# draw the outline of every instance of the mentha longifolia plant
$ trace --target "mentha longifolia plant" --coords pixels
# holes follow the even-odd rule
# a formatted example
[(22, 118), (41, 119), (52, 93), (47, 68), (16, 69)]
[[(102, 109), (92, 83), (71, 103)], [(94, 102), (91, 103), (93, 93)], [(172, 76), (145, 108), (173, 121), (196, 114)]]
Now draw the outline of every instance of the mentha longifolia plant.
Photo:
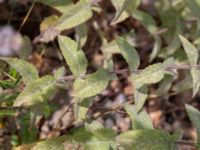
[[(21, 59), (6, 57), (0, 57), (1, 60), (7, 63), (17, 71), (21, 76), (25, 87), (18, 95), (13, 104), (14, 111), (19, 112), (29, 112), (31, 115), (31, 124), (29, 128), (33, 131), (36, 123), (41, 116), (45, 115), (48, 107), (48, 101), (55, 93), (58, 88), (68, 88), (68, 81), (72, 82), (73, 94), (72, 93), (74, 115), (80, 126), (76, 126), (65, 135), (50, 139), (22, 145), (15, 148), (17, 150), (58, 150), (71, 149), (76, 150), (82, 148), (86, 150), (177, 150), (180, 144), (189, 145), (200, 149), (200, 139), (195, 142), (181, 140), (183, 132), (181, 130), (171, 134), (161, 130), (155, 129), (148, 114), (143, 108), (143, 106), (148, 96), (148, 85), (158, 83), (162, 81), (166, 75), (177, 76), (177, 70), (182, 69), (189, 70), (191, 74), (193, 85), (193, 98), (197, 93), (200, 86), (200, 65), (198, 65), (199, 56), (198, 51), (192, 43), (187, 40), (183, 35), (176, 35), (180, 38), (177, 41), (181, 42), (187, 56), (189, 64), (178, 64), (173, 57), (168, 58), (163, 62), (155, 63), (143, 69), (137, 69), (140, 65), (140, 59), (136, 49), (130, 43), (125, 36), (119, 36), (112, 42), (104, 44), (102, 51), (104, 58), (104, 65), (91, 74), (86, 74), (88, 65), (88, 61), (81, 47), (86, 43), (87, 26), (85, 22), (92, 17), (93, 11), (99, 12), (98, 1), (92, 0), (81, 0), (74, 4), (69, 1), (64, 8), (59, 5), (55, 5), (56, 2), (45, 0), (43, 1), (37, 0), (37, 2), (41, 2), (61, 12), (61, 16), (52, 15), (45, 19), (41, 25), (41, 35), (36, 38), (34, 42), (48, 42), (54, 40), (55, 37), (58, 37), (58, 44), (65, 61), (73, 75), (65, 76), (65, 68), (62, 67), (56, 70), (53, 75), (47, 75), (40, 77), (36, 68), (31, 64)], [(108, 85), (111, 80), (118, 80), (117, 75), (125, 72), (129, 71), (129, 77), (126, 79), (133, 84), (133, 88), (134, 97), (132, 102), (125, 102), (119, 106), (107, 110), (99, 114), (99, 116), (88, 116), (89, 104), (92, 103), (92, 98), (98, 94), (101, 94)], [(138, 5), (140, 4), (140, 0), (124, 0), (120, 2), (117, 0), (111, 0), (112, 3), (116, 10), (116, 15), (110, 24), (114, 25), (124, 20), (129, 17), (133, 17), (141, 23), (153, 37), (155, 41), (155, 46), (150, 57), (151, 61), (158, 55), (157, 48), (161, 40), (157, 32), (156, 24), (152, 17), (146, 13), (138, 9)], [(104, 128), (96, 119), (108, 111), (115, 111), (119, 109), (124, 109), (131, 119), (132, 125), (130, 130), (119, 133), (109, 128)], [(195, 108), (186, 104), (185, 107), (188, 115), (191, 121), (196, 128), (198, 139), (200, 135), (200, 112)], [(118, 53), (122, 55), (128, 64), (128, 70), (115, 70), (112, 58), (112, 53)], [(66, 36), (59, 34), (64, 30), (69, 29), (75, 27), (76, 37), (76, 41)], [(195, 5), (188, 5), (194, 15), (199, 15), (191, 8)], [(190, 4), (195, 1), (185, 0), (185, 3)], [(93, 23), (97, 30), (99, 29), (97, 24)], [(6, 110), (4, 114), (10, 114), (10, 111)], [(35, 136), (30, 134), (30, 137)], [(165, 12), (160, 11), (161, 14)]]

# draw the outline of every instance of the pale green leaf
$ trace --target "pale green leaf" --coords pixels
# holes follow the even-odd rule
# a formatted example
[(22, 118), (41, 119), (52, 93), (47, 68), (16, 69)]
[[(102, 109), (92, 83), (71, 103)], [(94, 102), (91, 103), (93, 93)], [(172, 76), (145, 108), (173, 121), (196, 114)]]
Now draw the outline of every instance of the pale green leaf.
[(84, 149), (89, 150), (109, 150), (109, 148), (113, 148), (116, 147), (115, 141), (114, 140), (116, 136), (116, 132), (111, 129), (103, 128), (95, 130), (91, 132), (92, 131), (87, 131), (87, 130), (83, 128), (79, 128), (81, 129), (75, 130), (74, 134), (72, 134), (72, 139), (77, 143), (82, 144), (80, 145), (84, 146)]
[(39, 2), (44, 3), (44, 4), (49, 6), (61, 12), (61, 13), (65, 13), (70, 7), (70, 6), (74, 5), (73, 4), (71, 0), (36, 0)]
[(69, 64), (70, 69), (75, 76), (79, 76), (85, 74), (87, 67), (87, 60), (85, 56), (83, 51), (80, 49), (79, 48), (77, 43), (71, 39), (65, 36), (59, 36), (58, 39), (59, 45), (66, 62), (67, 62), (68, 66)]
[(117, 43), (119, 47), (122, 54), (126, 60), (128, 64), (131, 71), (134, 71), (138, 69), (140, 62), (139, 56), (137, 52), (134, 47), (129, 44), (124, 38), (120, 37), (117, 38)]
[(150, 55), (150, 62), (156, 58), (161, 48), (162, 44), (161, 38), (157, 35), (152, 36), (154, 37), (154, 42), (155, 40), (154, 45), (152, 51)]
[(85, 129), (88, 131), (95, 132), (97, 130), (103, 129), (104, 128), (102, 124), (100, 122), (96, 121), (92, 121), (91, 123), (87, 123), (87, 121), (84, 125)]
[(148, 114), (144, 111), (142, 111), (138, 112), (137, 108), (135, 108), (137, 107), (129, 104), (127, 104), (124, 106), (126, 111), (130, 117), (132, 122), (132, 129), (136, 130), (139, 129), (153, 129), (153, 125), (151, 120)]
[(148, 94), (148, 87), (145, 85), (144, 85), (138, 89), (135, 89), (134, 92), (134, 97), (135, 105), (138, 113), (140, 110), (141, 110), (146, 101)]
[(53, 93), (54, 95), (55, 87), (55, 81), (54, 77), (48, 75), (41, 78), (37, 79), (29, 84), (27, 86), (18, 96), (16, 100), (14, 102), (13, 106), (19, 107), (20, 106), (30, 106), (35, 105), (39, 103), (41, 103), (47, 100)]
[(88, 27), (86, 27), (88, 26), (84, 23), (80, 25), (75, 28), (76, 36), (76, 40), (78, 43), (79, 47), (83, 47), (85, 44), (87, 40)]
[(120, 22), (124, 20), (130, 16), (130, 12), (131, 12), (136, 9), (139, 5), (141, 1), (142, 0), (111, 0), (112, 3), (115, 8), (116, 12), (115, 16), (111, 23), (111, 24), (115, 24)]
[(193, 83), (193, 97), (196, 95), (199, 90), (200, 84), (200, 70), (196, 69), (197, 68), (193, 68), (192, 67), (191, 72)]
[(153, 36), (156, 32), (157, 30), (157, 27), (155, 21), (152, 17), (153, 16), (151, 16), (147, 13), (143, 11), (137, 10), (133, 10), (131, 16), (132, 14), (132, 17), (139, 21)]
[(178, 140), (176, 136), (170, 136), (168, 133), (158, 130), (144, 129), (146, 130), (139, 130), (127, 131), (120, 134), (116, 139), (117, 142), (123, 147), (128, 150), (178, 150), (176, 145), (175, 141)]
[(15, 58), (10, 58), (0, 57), (0, 60), (2, 60), (6, 62), (11, 66), (22, 76), (22, 80), (23, 80), (25, 84), (28, 84), (35, 80), (39, 78), (38, 72), (36, 68), (31, 64), (23, 60), (22, 60)]
[(191, 65), (196, 65), (198, 60), (198, 51), (197, 50), (191, 42), (190, 42), (184, 37), (180, 35), (179, 36), (179, 37), (181, 41), (183, 46), (188, 58)]
[(60, 78), (64, 76), (66, 71), (64, 67), (60, 67), (60, 68), (56, 70), (54, 74), (54, 78), (58, 80)]
[(191, 106), (186, 104), (185, 106), (186, 108), (187, 113), (191, 121), (195, 128), (197, 128), (198, 131), (200, 131), (200, 114), (199, 110), (198, 110), (195, 108)]
[(112, 77), (112, 75), (106, 70), (102, 68), (98, 70), (95, 73), (88, 75), (86, 79), (76, 79), (74, 83), (74, 96), (78, 98), (85, 98), (89, 97), (94, 96), (102, 92), (107, 86)]
[(165, 73), (165, 69), (162, 63), (159, 63), (151, 65), (146, 68), (141, 72), (138, 74), (131, 74), (130, 79), (130, 80), (135, 88), (137, 88), (137, 89), (141, 87), (146, 84), (151, 84), (156, 83), (163, 79)]
[(57, 21), (59, 17), (55, 15), (52, 15), (47, 17), (41, 22), (40, 27), (40, 31), (43, 32), (47, 31), (49, 27), (50, 28), (52, 25), (53, 24)]
[(91, 18), (92, 16), (92, 12), (91, 8), (89, 4), (84, 2), (79, 2), (77, 3), (68, 9), (68, 11), (63, 14), (57, 21), (53, 26), (58, 30), (62, 31), (63, 30), (69, 29), (79, 25), (85, 22)]

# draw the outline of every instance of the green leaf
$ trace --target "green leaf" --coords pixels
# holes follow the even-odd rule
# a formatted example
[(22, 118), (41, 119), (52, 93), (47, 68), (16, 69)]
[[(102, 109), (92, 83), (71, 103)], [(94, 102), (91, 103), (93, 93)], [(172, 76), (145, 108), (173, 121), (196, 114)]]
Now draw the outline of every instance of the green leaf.
[(69, 29), (79, 25), (85, 22), (91, 18), (92, 16), (92, 12), (91, 8), (89, 4), (85, 2), (79, 2), (77, 3), (68, 9), (68, 11), (63, 14), (57, 21), (53, 26), (58, 30), (62, 31), (63, 30)]
[(153, 125), (151, 120), (148, 114), (144, 111), (142, 111), (138, 112), (137, 108), (135, 108), (137, 107), (129, 104), (127, 104), (124, 106), (126, 111), (130, 117), (132, 122), (132, 129), (136, 130), (139, 129), (153, 129)]
[(165, 73), (165, 69), (162, 63), (159, 63), (151, 65), (144, 69), (141, 73), (137, 74), (131, 74), (130, 79), (130, 80), (135, 88), (139, 89), (141, 87), (146, 84), (149, 84), (156, 83), (163, 79)]
[(192, 80), (193, 84), (193, 97), (196, 95), (199, 90), (200, 84), (200, 70), (196, 69), (197, 68), (192, 68), (191, 71), (192, 78), (193, 82)]
[(56, 70), (54, 74), (54, 78), (57, 80), (62, 77), (64, 76), (66, 71), (64, 67), (60, 67), (60, 68)]
[(116, 147), (115, 141), (114, 140), (117, 134), (116, 133), (116, 132), (111, 129), (105, 128), (98, 129), (91, 132), (92, 131), (87, 131), (87, 130), (83, 128), (79, 128), (81, 129), (75, 130), (74, 134), (72, 134), (72, 139), (77, 143), (81, 144), (83, 147), (84, 145), (84, 149), (89, 150), (110, 150), (108, 149)]
[(134, 71), (138, 69), (140, 62), (139, 56), (137, 52), (134, 47), (129, 44), (124, 38), (120, 37), (117, 38), (117, 43), (119, 47), (122, 54), (126, 60), (128, 64), (131, 71)]
[(184, 0), (186, 4), (186, 5), (190, 10), (193, 15), (197, 17), (199, 18), (197, 19), (200, 19), (200, 15), (199, 12), (200, 8), (200, 4), (199, 0)]
[(76, 36), (76, 40), (78, 43), (79, 47), (83, 47), (85, 44), (87, 40), (88, 28), (86, 24), (84, 23), (80, 25), (75, 28)]
[(156, 32), (157, 30), (157, 27), (155, 21), (152, 17), (153, 16), (151, 16), (147, 13), (143, 11), (137, 10), (133, 10), (131, 16), (132, 14), (132, 17), (139, 21), (153, 36)]
[(111, 24), (115, 24), (120, 22), (124, 20), (130, 16), (130, 12), (131, 12), (136, 9), (139, 5), (141, 1), (142, 0), (111, 0), (112, 3), (116, 10), (116, 13), (114, 18), (111, 23)]
[(179, 37), (182, 43), (184, 49), (186, 53), (188, 58), (191, 65), (196, 65), (198, 60), (198, 51), (197, 50), (191, 42), (190, 42), (184, 37), (180, 35), (179, 36)]
[(84, 79), (76, 79), (74, 83), (74, 97), (81, 98), (81, 99), (89, 97), (94, 96), (102, 92), (107, 86), (109, 82), (112, 78), (112, 75), (106, 70), (102, 68), (101, 68), (94, 73), (87, 76), (87, 78), (83, 80)]
[(35, 80), (39, 78), (39, 76), (36, 68), (31, 64), (23, 60), (22, 60), (15, 58), (10, 58), (0, 57), (0, 60), (2, 60), (6, 62), (11, 66), (21, 75), (23, 80), (25, 84), (28, 84)]
[(137, 89), (134, 90), (134, 97), (135, 105), (138, 113), (140, 110), (141, 110), (146, 101), (148, 95), (147, 91), (148, 93), (148, 87), (145, 85), (144, 84), (141, 88)]
[(63, 13), (67, 11), (65, 10), (68, 10), (70, 5), (71, 7), (72, 5), (73, 4), (71, 0), (37, 0), (37, 1), (45, 4), (48, 5), (53, 8)]
[(177, 137), (175, 136), (170, 136), (168, 133), (158, 130), (144, 129), (146, 130), (141, 130), (127, 131), (123, 133), (120, 134), (116, 139), (117, 142), (123, 147), (128, 150), (178, 150), (175, 142), (177, 139)]
[(4, 109), (0, 109), (0, 118), (6, 116), (14, 116), (16, 113), (14, 110)]
[(154, 37), (154, 42), (155, 40), (154, 44), (153, 49), (150, 55), (150, 62), (156, 58), (161, 48), (162, 44), (161, 38), (157, 35), (152, 36)]
[(59, 36), (58, 39), (59, 45), (63, 55), (73, 74), (77, 77), (81, 75), (85, 74), (87, 67), (87, 63), (88, 63), (83, 51), (80, 49), (79, 48), (76, 42), (69, 38), (64, 36)]
[(191, 106), (186, 104), (185, 106), (186, 108), (187, 113), (189, 117), (192, 122), (192, 123), (197, 129), (198, 130), (200, 131), (200, 114), (199, 110), (198, 110), (195, 108)]
[[(186, 53), (188, 58), (191, 65), (196, 65), (198, 60), (198, 52), (194, 45), (185, 38), (184, 37), (180, 35), (179, 37), (180, 37), (182, 44)], [(193, 98), (196, 95), (199, 89), (200, 85), (200, 71), (195, 68), (191, 68), (191, 73), (193, 81)]]
[(50, 76), (47, 75), (34, 81), (27, 85), (27, 87), (19, 94), (17, 98), (14, 102), (13, 106), (19, 107), (20, 106), (30, 106), (35, 105), (39, 103), (41, 103), (48, 99), (53, 93), (54, 95), (55, 87), (55, 82), (56, 84), (54, 77)]

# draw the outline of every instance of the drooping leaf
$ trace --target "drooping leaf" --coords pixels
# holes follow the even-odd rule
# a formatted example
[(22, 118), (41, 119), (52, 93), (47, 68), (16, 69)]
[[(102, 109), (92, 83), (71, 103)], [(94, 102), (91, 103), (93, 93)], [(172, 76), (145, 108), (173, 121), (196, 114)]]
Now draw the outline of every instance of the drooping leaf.
[(144, 111), (140, 111), (139, 113), (136, 107), (137, 106), (129, 105), (131, 104), (126, 104), (125, 107), (126, 112), (127, 112), (131, 119), (132, 123), (132, 128), (133, 130), (142, 129), (153, 129), (153, 125), (151, 120), (147, 113)]
[(106, 70), (102, 68), (98, 70), (95, 73), (88, 75), (86, 79), (76, 79), (74, 83), (74, 96), (81, 99), (93, 96), (102, 92), (107, 86), (109, 82), (112, 78), (112, 75)]
[(130, 80), (135, 88), (137, 89), (141, 87), (146, 84), (151, 84), (156, 83), (163, 79), (165, 73), (165, 69), (163, 65), (164, 64), (159, 63), (151, 65), (144, 69), (141, 73), (137, 74), (133, 73), (132, 75), (131, 73)]
[(150, 57), (150, 62), (156, 58), (160, 50), (162, 45), (161, 44), (161, 38), (157, 35), (155, 35), (153, 36), (155, 41), (154, 44)]
[(147, 13), (143, 11), (137, 10), (133, 10), (131, 16), (132, 14), (132, 17), (139, 21), (153, 36), (156, 32), (157, 30), (157, 27), (155, 21), (152, 17), (153, 16), (151, 16)]
[[(180, 35), (179, 37), (180, 37), (182, 44), (186, 53), (188, 58), (191, 65), (196, 65), (198, 60), (198, 52), (194, 45), (185, 38), (184, 37)], [(196, 95), (199, 89), (200, 85), (200, 71), (195, 68), (191, 68), (191, 73), (193, 81), (193, 98)]]
[(198, 51), (197, 50), (191, 42), (190, 42), (184, 37), (180, 35), (179, 36), (179, 37), (181, 40), (183, 46), (188, 58), (191, 65), (196, 65), (198, 60)]
[(0, 60), (2, 60), (6, 62), (15, 69), (16, 69), (17, 72), (21, 75), (24, 82), (26, 84), (30, 83), (35, 80), (39, 78), (38, 72), (36, 68), (31, 64), (23, 60), (15, 58), (10, 58), (0, 57)]
[(139, 56), (137, 52), (134, 47), (129, 44), (124, 38), (120, 37), (117, 38), (117, 43), (119, 47), (122, 54), (126, 60), (128, 64), (131, 71), (134, 71), (138, 69), (140, 62)]
[(13, 106), (19, 107), (20, 106), (29, 106), (36, 105), (36, 104), (44, 102), (46, 100), (54, 94), (55, 88), (55, 82), (56, 84), (54, 77), (48, 75), (34, 81), (27, 85), (27, 87), (19, 94), (17, 98), (14, 102)]
[(195, 108), (191, 106), (186, 104), (185, 106), (186, 108), (187, 113), (192, 123), (195, 127), (196, 128), (198, 128), (196, 129), (200, 131), (200, 114), (199, 110), (198, 110)]
[(120, 134), (116, 139), (117, 142), (124, 148), (128, 150), (168, 150), (178, 150), (177, 146), (175, 142), (177, 140), (178, 140), (176, 136), (171, 136), (167, 133), (159, 130), (146, 129), (144, 130), (139, 130), (127, 131)]
[(84, 23), (80, 25), (75, 28), (76, 36), (76, 40), (78, 43), (79, 47), (83, 47), (85, 44), (87, 40), (88, 27), (86, 27), (88, 26)]
[(86, 115), (89, 109), (90, 101), (90, 99), (82, 99), (84, 100), (80, 100), (79, 99), (80, 103), (77, 103), (74, 108), (75, 119), (76, 121), (80, 121), (86, 119)]
[(193, 84), (193, 97), (196, 95), (199, 90), (200, 84), (200, 70), (196, 69), (197, 68), (192, 68), (191, 71), (192, 78), (193, 82), (192, 80)]
[(77, 43), (71, 39), (67, 37), (63, 36), (59, 36), (58, 39), (59, 45), (66, 62), (67, 62), (68, 66), (69, 64), (70, 69), (75, 76), (79, 76), (85, 74), (87, 67), (87, 60), (85, 56), (83, 51), (80, 49), (79, 48)]
[(91, 5), (85, 2), (79, 2), (77, 3), (68, 9), (68, 11), (63, 14), (56, 22), (56, 23), (52, 25), (58, 30), (62, 31), (63, 30), (69, 29), (79, 25), (85, 22), (91, 18), (92, 16), (92, 11), (90, 6)]
[(142, 108), (143, 106), (144, 105), (148, 95), (148, 87), (145, 85), (144, 85), (138, 89), (135, 89), (134, 91), (134, 95), (135, 105), (138, 113)]

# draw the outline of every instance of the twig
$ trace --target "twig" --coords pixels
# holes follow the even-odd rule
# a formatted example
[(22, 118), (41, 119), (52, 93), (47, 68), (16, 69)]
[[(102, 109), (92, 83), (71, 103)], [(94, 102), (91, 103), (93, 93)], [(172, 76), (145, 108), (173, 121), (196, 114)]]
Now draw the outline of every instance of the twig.
[(21, 24), (19, 29), (18, 32), (20, 32), (26, 22), (32, 11), (35, 5), (36, 1), (37, 0), (34, 0), (26, 15), (22, 23)]
[(195, 142), (191, 141), (179, 140), (181, 141), (176, 141), (175, 143), (179, 145), (186, 145), (194, 147), (197, 147), (197, 144)]

